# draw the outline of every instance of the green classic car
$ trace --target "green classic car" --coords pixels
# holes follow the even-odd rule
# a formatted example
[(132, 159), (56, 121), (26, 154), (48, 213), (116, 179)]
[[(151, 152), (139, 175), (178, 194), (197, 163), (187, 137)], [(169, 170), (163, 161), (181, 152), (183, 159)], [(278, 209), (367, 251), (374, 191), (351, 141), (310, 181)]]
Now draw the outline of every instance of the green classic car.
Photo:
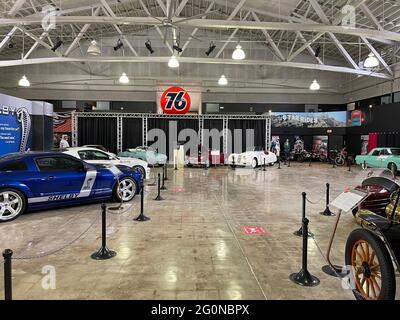
[(356, 158), (356, 163), (364, 166), (376, 168), (388, 168), (396, 172), (400, 169), (400, 148), (376, 148), (372, 150), (366, 155), (358, 155)]
[(163, 154), (159, 153), (155, 150), (146, 146), (142, 146), (134, 148), (128, 149), (126, 151), (118, 153), (118, 157), (124, 158), (125, 157), (131, 158), (135, 158), (146, 161), (149, 165), (164, 165), (167, 161), (167, 156)]

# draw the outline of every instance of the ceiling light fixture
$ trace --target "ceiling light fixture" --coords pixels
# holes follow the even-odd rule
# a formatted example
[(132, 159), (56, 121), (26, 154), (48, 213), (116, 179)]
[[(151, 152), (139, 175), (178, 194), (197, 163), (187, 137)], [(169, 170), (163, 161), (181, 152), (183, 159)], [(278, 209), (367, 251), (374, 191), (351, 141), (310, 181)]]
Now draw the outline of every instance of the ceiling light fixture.
[(149, 40), (148, 39), (145, 43), (145, 45), (147, 49), (150, 53), (151, 54), (155, 53), (154, 52), (154, 51), (151, 45), (151, 41)]
[(123, 43), (119, 38), (115, 47), (114, 45), (114, 51), (117, 51), (123, 47)]
[(101, 51), (96, 41), (97, 40), (92, 40), (90, 45), (87, 50), (87, 53), (90, 55), (97, 56), (101, 55)]
[(57, 36), (57, 40), (53, 47), (51, 49), (54, 53), (63, 43), (63, 41), (58, 37)]
[(245, 59), (245, 53), (242, 48), (240, 44), (238, 44), (232, 54), (232, 59), (237, 60), (241, 60)]
[(24, 74), (18, 82), (18, 85), (21, 87), (30, 87), (30, 82)]
[(119, 79), (119, 83), (124, 84), (128, 84), (130, 81), (127, 75), (125, 74), (127, 73), (122, 73), (122, 74)]
[(364, 62), (364, 67), (367, 68), (374, 68), (379, 66), (379, 62), (378, 60), (372, 52), (368, 55), (368, 56)]
[(212, 40), (209, 47), (209, 49), (204, 53), (208, 56), (215, 50), (216, 46)]
[(176, 54), (172, 55), (168, 62), (168, 67), (173, 68), (178, 68), (179, 66), (179, 62), (176, 57), (175, 55)]
[(224, 76), (226, 75), (221, 75), (221, 76), (218, 81), (218, 84), (221, 86), (226, 86), (228, 83), (228, 81), (226, 77)]
[(313, 91), (317, 91), (320, 90), (320, 86), (318, 82), (316, 81), (318, 80), (314, 80), (311, 84), (309, 88), (309, 89)]

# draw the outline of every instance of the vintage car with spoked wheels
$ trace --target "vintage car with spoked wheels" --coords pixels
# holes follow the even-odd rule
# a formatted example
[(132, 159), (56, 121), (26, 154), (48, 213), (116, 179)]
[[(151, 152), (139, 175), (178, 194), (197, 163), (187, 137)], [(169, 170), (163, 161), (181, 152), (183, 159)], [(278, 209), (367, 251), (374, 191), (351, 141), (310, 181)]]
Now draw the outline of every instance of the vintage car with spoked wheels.
[(129, 167), (121, 165), (92, 165), (66, 154), (54, 152), (29, 152), (27, 153), (13, 153), (0, 158), (0, 222), (10, 221), (15, 219), (26, 211), (50, 208), (113, 199), (119, 202), (126, 202), (131, 200), (140, 192), (142, 183), (142, 176), (140, 172)]
[[(345, 248), (345, 258), (346, 272), (344, 275), (348, 276), (351, 284), (354, 295), (358, 300), (391, 300), (395, 299), (396, 291), (396, 282), (395, 271), (400, 272), (400, 200), (399, 182), (389, 169), (379, 170), (368, 169), (364, 174), (367, 180), (372, 178), (377, 179), (372, 183), (377, 184), (388, 185), (394, 183), (398, 187), (390, 194), (388, 203), (385, 209), (385, 216), (367, 209), (361, 209), (356, 212), (355, 217), (356, 221), (361, 227), (354, 230), (348, 236)], [(333, 239), (340, 217), (339, 213), (336, 222), (330, 243), (332, 244)], [(368, 199), (368, 190), (362, 190), (365, 195), (363, 199)], [(336, 269), (332, 264), (331, 268)], [(329, 252), (327, 255), (329, 262)]]
[(123, 158), (134, 158), (139, 159), (145, 161), (150, 165), (154, 166), (157, 165), (161, 166), (167, 163), (167, 156), (150, 147), (144, 146), (139, 146), (141, 147), (131, 148), (126, 150), (126, 151), (118, 153), (118, 157)]
[(256, 168), (260, 166), (267, 165), (272, 166), (277, 160), (277, 156), (272, 152), (267, 151), (260, 147), (255, 147), (252, 151), (248, 151), (241, 153), (233, 153), (229, 155), (227, 163), (232, 166), (251, 166), (252, 168)]

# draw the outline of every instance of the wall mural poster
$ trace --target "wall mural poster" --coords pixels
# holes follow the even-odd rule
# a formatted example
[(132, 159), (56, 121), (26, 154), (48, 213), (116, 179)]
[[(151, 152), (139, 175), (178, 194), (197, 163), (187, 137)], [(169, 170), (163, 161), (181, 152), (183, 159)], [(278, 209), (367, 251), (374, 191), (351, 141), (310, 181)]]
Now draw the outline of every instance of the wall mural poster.
[(72, 132), (72, 112), (54, 112), (53, 115), (53, 148), (57, 149), (60, 148), (60, 144), (63, 137), (65, 138), (67, 136), (69, 140)]
[(343, 127), (347, 126), (347, 111), (339, 111), (337, 112), (296, 112), (282, 113), (278, 112), (273, 114), (272, 121), (272, 127), (291, 127), (314, 128), (324, 128)]
[(328, 136), (314, 136), (313, 139), (313, 144), (312, 151), (314, 154), (321, 155), (327, 157), (328, 155)]
[(363, 111), (359, 110), (354, 110), (350, 112), (348, 122), (348, 126), (351, 127), (357, 126), (361, 126), (366, 124), (366, 119), (365, 114)]
[(366, 155), (368, 152), (369, 139), (369, 135), (361, 135), (361, 155)]
[(15, 152), (24, 152), (30, 148), (31, 134), (31, 118), (28, 110), (24, 107), (15, 107), (6, 105), (2, 105), (0, 108), (0, 155)]
[(278, 136), (272, 136), (271, 139), (271, 151), (277, 155), (279, 158), (280, 154), (280, 137)]

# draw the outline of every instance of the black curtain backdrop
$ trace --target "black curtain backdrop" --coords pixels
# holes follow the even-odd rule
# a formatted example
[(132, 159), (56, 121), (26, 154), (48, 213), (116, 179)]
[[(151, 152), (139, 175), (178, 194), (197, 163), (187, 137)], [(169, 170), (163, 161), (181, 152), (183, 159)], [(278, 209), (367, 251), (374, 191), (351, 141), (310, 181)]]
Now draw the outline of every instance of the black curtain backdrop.
[(108, 150), (113, 153), (117, 153), (117, 118), (101, 117), (78, 117), (78, 142), (79, 146), (90, 144), (102, 145)]
[(123, 150), (121, 151), (124, 151), (129, 148), (134, 148), (142, 145), (142, 126), (143, 128), (142, 122), (142, 118), (123, 118), (123, 131), (122, 146)]
[(228, 144), (231, 148), (232, 152), (236, 152), (240, 150), (234, 150), (235, 138), (234, 129), (242, 129), (241, 135), (242, 139), (242, 152), (246, 152), (246, 129), (254, 129), (254, 146), (257, 146), (265, 148), (265, 138), (266, 130), (265, 125), (266, 127), (265, 119), (260, 120), (238, 119), (228, 119), (228, 126), (231, 133), (232, 138), (228, 140)]
[(400, 147), (400, 134), (397, 132), (393, 132), (391, 133), (379, 133), (378, 136), (378, 147)]
[[(170, 147), (173, 148), (173, 144), (171, 147), (170, 144), (170, 123), (175, 122), (177, 127), (177, 139), (180, 132), (184, 129), (193, 129), (197, 133), (199, 129), (198, 119), (187, 119), (171, 118), (173, 119), (167, 118), (148, 118), (148, 132), (152, 129), (160, 129), (165, 133), (166, 137), (166, 153), (169, 158), (173, 157), (172, 152), (170, 155)], [(183, 144), (189, 141), (189, 136), (184, 140), (179, 140), (179, 143)], [(155, 141), (148, 141), (148, 145), (152, 144)], [(175, 141), (171, 141), (171, 143), (175, 144)], [(173, 139), (172, 135), (171, 139)]]
[[(221, 119), (204, 119), (204, 129), (210, 130), (215, 129), (219, 131), (220, 133), (219, 146), (220, 144), (220, 151), (222, 154), (223, 150), (223, 120)], [(211, 150), (213, 146), (212, 142), (213, 143), (211, 136), (210, 135), (208, 145)], [(214, 144), (218, 143), (215, 140)]]

